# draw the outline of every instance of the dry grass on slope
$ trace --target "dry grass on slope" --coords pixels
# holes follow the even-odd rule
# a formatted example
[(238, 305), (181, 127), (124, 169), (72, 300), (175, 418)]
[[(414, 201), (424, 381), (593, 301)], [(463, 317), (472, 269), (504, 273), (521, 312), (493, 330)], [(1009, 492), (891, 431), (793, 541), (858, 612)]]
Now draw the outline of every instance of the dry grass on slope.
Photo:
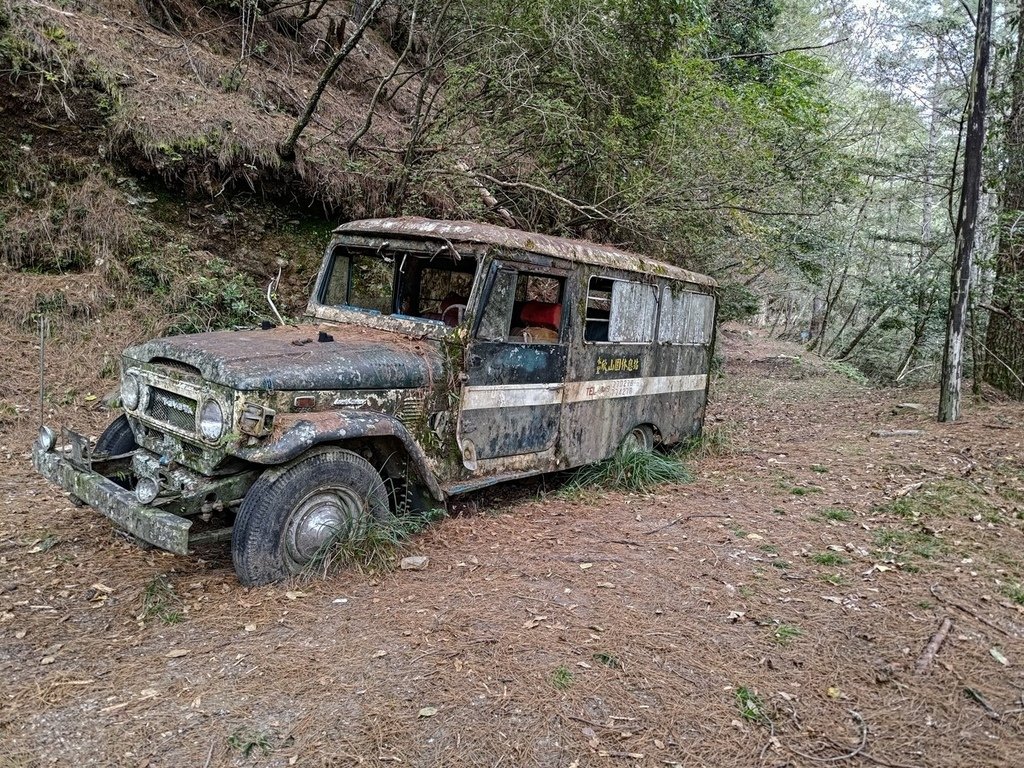
[[(295, 163), (282, 162), (276, 146), (289, 134), (332, 50), (324, 43), (330, 21), (346, 15), (348, 3), (330, 3), (320, 18), (305, 25), (295, 40), (277, 31), (271, 21), (258, 21), (244, 57), (240, 49), (240, 23), (235, 10), (185, 2), (176, 3), (177, 29), (138, 16), (138, 5), (111, 1), (93, 3), (73, 2), (59, 8), (34, 0), (14, 0), (0, 53), (11, 60), (17, 86), (14, 99), (31, 100), (48, 91), (54, 123), (73, 123), (81, 117), (73, 97), (90, 86), (107, 125), (103, 156), (129, 162), (138, 172), (156, 174), (169, 183), (215, 196), (232, 190), (255, 191), (277, 198), (316, 201), (351, 218), (388, 213), (421, 80), (410, 63), (377, 103), (372, 126), (352, 158), (346, 147), (368, 114), (377, 85), (393, 68), (396, 56), (381, 33), (390, 31), (387, 21), (370, 30), (342, 66), (300, 142)], [(456, 203), (448, 194), (429, 195), (419, 204), (428, 208)]]

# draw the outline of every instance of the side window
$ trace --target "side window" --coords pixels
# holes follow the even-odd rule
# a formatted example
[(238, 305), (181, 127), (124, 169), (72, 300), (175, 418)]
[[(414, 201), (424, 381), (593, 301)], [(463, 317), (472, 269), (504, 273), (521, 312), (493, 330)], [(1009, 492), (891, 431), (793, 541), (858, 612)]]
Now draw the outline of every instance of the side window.
[(584, 339), (591, 342), (644, 343), (652, 341), (654, 337), (654, 322), (657, 311), (657, 290), (655, 286), (635, 282), (596, 277), (591, 277), (588, 286), (585, 320)]
[(551, 344), (558, 343), (560, 337), (565, 281), (564, 277), (502, 269), (496, 274), (482, 315), (477, 337), (485, 340), (515, 343)]
[(508, 335), (515, 296), (517, 273), (510, 270), (499, 270), (494, 279), (481, 319), (477, 334), (478, 338), (491, 341), (505, 341)]
[(658, 335), (659, 341), (673, 344), (696, 345), (705, 345), (710, 343), (714, 320), (714, 296), (686, 291), (667, 287), (664, 291), (662, 311)]

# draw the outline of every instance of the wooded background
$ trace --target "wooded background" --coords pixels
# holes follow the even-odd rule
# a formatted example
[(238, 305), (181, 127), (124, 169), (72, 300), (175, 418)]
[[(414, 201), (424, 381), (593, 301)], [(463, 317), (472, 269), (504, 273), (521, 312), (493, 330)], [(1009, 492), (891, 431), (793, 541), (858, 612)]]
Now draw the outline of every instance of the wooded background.
[(475, 219), (616, 244), (714, 276), (721, 284), (721, 318), (759, 321), (780, 337), (799, 340), (850, 375), (881, 383), (915, 384), (939, 381), (957, 238), (967, 120), (978, 50), (988, 51), (988, 105), (979, 175), (981, 186), (964, 326), (964, 375), (1018, 399), (1024, 397), (1024, 65), (1020, 3), (994, 3), (990, 34), (976, 46), (976, 8), (957, 2), (762, 0), (516, 0), (355, 0), (93, 0), (11, 0), (0, 9), (0, 212), (2, 269), (28, 275), (91, 276), (88, 296), (64, 283), (42, 282), (30, 306), (7, 300), (4, 320), (27, 328), (49, 313), (140, 318), (138, 335), (251, 322), (268, 311), (260, 294), (277, 275), (282, 303), (300, 312), (328, 230), (344, 218), (410, 214)]

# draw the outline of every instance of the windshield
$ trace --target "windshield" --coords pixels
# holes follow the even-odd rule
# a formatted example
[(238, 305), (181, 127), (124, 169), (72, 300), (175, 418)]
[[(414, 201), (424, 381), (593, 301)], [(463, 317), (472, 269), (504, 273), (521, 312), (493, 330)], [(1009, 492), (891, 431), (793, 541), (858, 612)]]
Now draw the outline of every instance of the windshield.
[(450, 248), (432, 254), (400, 249), (376, 250), (339, 245), (332, 253), (325, 284), (319, 300), (325, 305), (360, 309), (384, 315), (396, 315), (433, 321), (455, 326), (462, 321), (472, 286), (478, 260), (471, 256), (454, 254)]

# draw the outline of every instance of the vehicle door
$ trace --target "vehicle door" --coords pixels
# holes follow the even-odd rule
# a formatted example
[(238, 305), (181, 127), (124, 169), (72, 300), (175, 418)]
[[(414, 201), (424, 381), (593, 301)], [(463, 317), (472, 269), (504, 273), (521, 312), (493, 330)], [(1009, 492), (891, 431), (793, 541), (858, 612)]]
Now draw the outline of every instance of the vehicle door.
[(500, 260), (492, 264), (466, 353), (457, 438), (465, 467), (476, 474), (511, 471), (545, 470), (554, 467), (566, 368), (568, 336), (562, 310), (566, 295), (567, 270)]

